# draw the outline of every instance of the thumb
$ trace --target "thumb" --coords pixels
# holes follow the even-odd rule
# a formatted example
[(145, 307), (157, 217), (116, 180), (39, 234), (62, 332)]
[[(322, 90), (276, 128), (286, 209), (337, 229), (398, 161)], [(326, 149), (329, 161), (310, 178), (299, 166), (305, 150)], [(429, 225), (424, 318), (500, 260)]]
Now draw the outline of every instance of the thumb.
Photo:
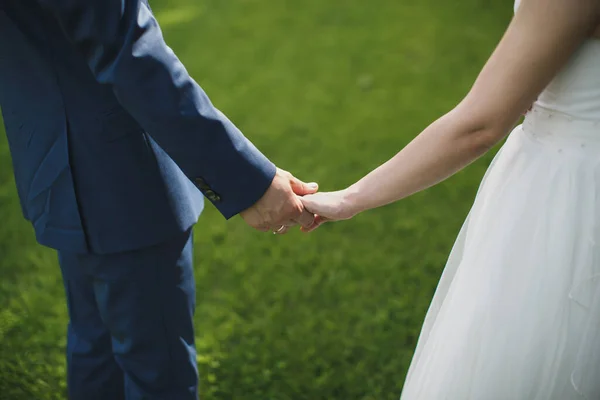
[(291, 181), (291, 186), (294, 193), (299, 196), (303, 196), (313, 194), (318, 191), (318, 184), (313, 182), (309, 183), (305, 183), (298, 179), (294, 177)]

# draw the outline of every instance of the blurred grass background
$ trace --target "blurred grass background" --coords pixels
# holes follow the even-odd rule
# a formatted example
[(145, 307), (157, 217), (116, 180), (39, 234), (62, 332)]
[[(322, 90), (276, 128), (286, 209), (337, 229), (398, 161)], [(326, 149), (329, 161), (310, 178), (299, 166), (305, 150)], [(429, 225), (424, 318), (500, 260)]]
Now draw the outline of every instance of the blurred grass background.
[[(467, 91), (511, 18), (512, 2), (499, 0), (421, 1), (293, 0), (152, 0), (152, 5), (168, 42), (217, 105), (279, 166), (308, 181), (319, 181), (322, 190), (340, 189), (393, 155), (429, 123), (453, 107)], [(368, 212), (351, 221), (327, 225), (309, 236), (294, 232), (284, 237), (255, 233), (237, 219), (227, 223), (209, 206), (196, 228), (197, 340), (203, 399), (283, 400), (324, 399), (380, 400), (398, 398), (425, 313), (453, 241), (470, 206), (480, 180), (493, 155), (489, 155), (450, 180), (392, 206)], [(65, 333), (67, 318), (63, 289), (54, 252), (36, 245), (30, 226), (21, 218), (5, 136), (0, 134), (0, 400), (65, 399)]]

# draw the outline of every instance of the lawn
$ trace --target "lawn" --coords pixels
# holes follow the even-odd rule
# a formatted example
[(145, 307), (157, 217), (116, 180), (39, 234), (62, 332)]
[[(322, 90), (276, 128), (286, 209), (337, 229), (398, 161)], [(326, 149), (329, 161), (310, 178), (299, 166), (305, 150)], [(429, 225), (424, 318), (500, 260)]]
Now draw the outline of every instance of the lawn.
[[(498, 0), (422, 1), (293, 0), (153, 0), (152, 4), (168, 42), (212, 99), (275, 163), (305, 180), (319, 182), (323, 190), (343, 188), (391, 156), (432, 121), (453, 107), (466, 93), (511, 18), (512, 2)], [(394, 205), (365, 213), (350, 221), (326, 225), (309, 236), (296, 231), (283, 237), (253, 232), (238, 217), (228, 222), (210, 205), (196, 227), (197, 337), (202, 397), (207, 400), (315, 400), (322, 399), (385, 400), (398, 398), (424, 315), (449, 251), (492, 155), (488, 155), (449, 181)], [(65, 400), (65, 333), (67, 317), (61, 280), (54, 251), (37, 246), (31, 229), (20, 214), (5, 135), (0, 136), (0, 400)]]

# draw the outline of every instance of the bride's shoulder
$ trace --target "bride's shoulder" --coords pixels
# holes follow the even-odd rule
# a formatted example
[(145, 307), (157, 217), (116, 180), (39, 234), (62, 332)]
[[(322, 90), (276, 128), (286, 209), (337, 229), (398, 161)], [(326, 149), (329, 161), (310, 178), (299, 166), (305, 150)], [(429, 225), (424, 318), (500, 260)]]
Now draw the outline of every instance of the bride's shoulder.
[[(591, 37), (595, 38), (600, 39), (600, 19), (599, 19), (597, 28), (595, 30), (592, 34)], [(515, 0), (514, 3), (514, 12), (516, 13), (520, 5), (522, 0)], [(599, 1), (600, 1), (600, 0), (596, 0)]]

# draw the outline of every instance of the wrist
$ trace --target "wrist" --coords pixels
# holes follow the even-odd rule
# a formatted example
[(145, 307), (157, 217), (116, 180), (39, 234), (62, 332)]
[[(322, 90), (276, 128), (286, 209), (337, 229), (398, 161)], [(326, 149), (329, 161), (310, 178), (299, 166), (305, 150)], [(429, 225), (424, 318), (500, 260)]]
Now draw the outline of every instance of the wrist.
[(355, 184), (344, 190), (343, 197), (344, 207), (350, 211), (353, 216), (358, 214), (366, 210), (364, 203), (362, 199), (360, 187), (356, 184)]

